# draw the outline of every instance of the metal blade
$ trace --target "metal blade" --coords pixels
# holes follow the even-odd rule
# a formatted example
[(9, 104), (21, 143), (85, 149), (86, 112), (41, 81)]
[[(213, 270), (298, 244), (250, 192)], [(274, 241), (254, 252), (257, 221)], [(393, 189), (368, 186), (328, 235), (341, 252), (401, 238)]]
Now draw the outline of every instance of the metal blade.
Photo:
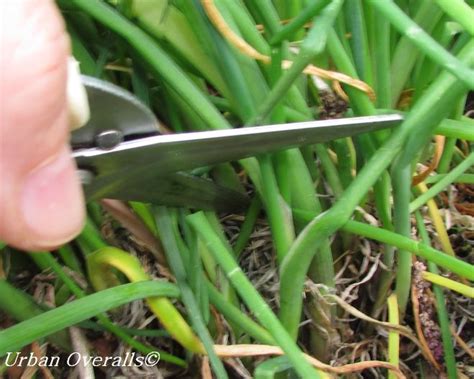
[(123, 181), (117, 177), (115, 182), (109, 182), (106, 187), (102, 186), (101, 181), (95, 182), (85, 186), (85, 194), (88, 199), (112, 198), (127, 201), (138, 201), (169, 206), (193, 208), (206, 210), (227, 211), (235, 211), (243, 209), (248, 205), (249, 199), (243, 194), (225, 187), (217, 185), (210, 180), (182, 173), (176, 173), (163, 177), (136, 177), (125, 185)]
[(213, 131), (154, 136), (125, 142), (110, 150), (95, 148), (74, 151), (73, 155), (80, 167), (90, 167), (100, 176), (121, 172), (132, 171), (148, 177), (151, 172), (155, 175), (165, 176), (171, 173), (235, 160), (288, 148), (329, 141), (335, 139), (395, 126), (399, 124), (403, 119), (401, 115), (381, 115), (375, 116), (304, 122), (300, 123), (271, 125), (265, 126)]

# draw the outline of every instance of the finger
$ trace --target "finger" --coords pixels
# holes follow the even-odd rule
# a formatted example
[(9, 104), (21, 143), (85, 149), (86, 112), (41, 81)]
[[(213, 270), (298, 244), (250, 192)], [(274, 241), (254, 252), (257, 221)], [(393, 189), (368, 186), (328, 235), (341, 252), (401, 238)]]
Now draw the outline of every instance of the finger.
[(52, 0), (21, 0), (2, 4), (0, 79), (1, 98), (0, 155), (0, 239), (14, 246), (24, 249), (45, 249), (57, 246), (74, 237), (81, 229), (84, 217), (84, 209), (81, 189), (67, 145), (68, 135), (68, 115), (66, 105), (67, 58), (69, 54), (69, 43), (61, 17)]

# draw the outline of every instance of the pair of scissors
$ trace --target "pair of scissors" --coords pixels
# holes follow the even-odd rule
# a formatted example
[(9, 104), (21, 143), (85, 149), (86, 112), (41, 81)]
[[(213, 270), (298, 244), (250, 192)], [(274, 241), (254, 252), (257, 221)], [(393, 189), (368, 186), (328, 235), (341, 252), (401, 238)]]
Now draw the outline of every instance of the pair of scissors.
[(227, 162), (305, 145), (313, 144), (396, 126), (403, 120), (401, 115), (386, 115), (313, 121), (209, 131), (174, 134), (161, 134), (159, 122), (150, 109), (130, 93), (120, 87), (96, 78), (83, 76), (82, 81), (85, 87), (90, 106), (90, 119), (86, 125), (72, 133), (71, 145), (87, 200), (109, 198), (130, 201), (137, 201), (172, 206), (223, 211), (243, 209), (249, 201), (244, 194), (219, 185), (208, 179), (191, 175), (187, 171), (201, 167)]

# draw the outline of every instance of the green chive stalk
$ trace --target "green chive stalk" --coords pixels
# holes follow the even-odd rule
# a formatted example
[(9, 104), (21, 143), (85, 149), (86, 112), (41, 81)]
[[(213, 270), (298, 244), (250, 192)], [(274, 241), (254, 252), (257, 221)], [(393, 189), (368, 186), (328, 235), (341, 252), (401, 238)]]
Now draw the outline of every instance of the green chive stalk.
[[(35, 302), (32, 297), (31, 297), (15, 287), (5, 279), (0, 279), (0, 309), (14, 319), (21, 322), (35, 317), (43, 313), (45, 309)], [(59, 329), (55, 333), (51, 333), (48, 338), (49, 341), (59, 347), (67, 351), (71, 349), (70, 339), (67, 331)], [(11, 340), (0, 339), (0, 347), (3, 343), (3, 353), (0, 352), (0, 357), (8, 351), (15, 351), (12, 345), (16, 339), (12, 336)], [(9, 330), (10, 328), (4, 329)]]
[(354, 159), (355, 155), (351, 150), (352, 140), (349, 138), (344, 138), (332, 142), (332, 147), (337, 156), (337, 169), (342, 187), (347, 189), (347, 187), (353, 179), (352, 172), (355, 168)]
[(295, 237), (291, 213), (284, 209), (288, 207), (279, 193), (271, 158), (268, 154), (259, 158), (262, 177), (262, 187), (263, 193), (262, 202), (265, 204), (273, 237), (278, 260), (281, 262), (288, 251)]
[[(401, 165), (394, 168), (392, 175), (392, 180), (394, 192), (394, 227), (396, 232), (402, 236), (409, 237), (411, 233), (411, 227), (409, 205), (411, 198), (411, 184), (412, 174), (411, 165)], [(397, 268), (396, 283), (397, 299), (403, 317), (409, 297), (411, 285), (411, 273), (412, 259), (410, 253), (405, 250), (399, 250), (397, 256)]]
[(277, 11), (273, 5), (271, 0), (262, 0), (258, 1), (246, 0), (246, 4), (249, 9), (254, 11), (259, 17), (262, 21), (265, 27), (265, 32), (270, 35), (274, 35), (280, 28), (279, 17)]
[(259, 364), (254, 372), (255, 379), (271, 379), (278, 378), (278, 374), (288, 370), (291, 368), (291, 364), (285, 356), (270, 358)]
[[(458, 176), (458, 177), (454, 179), (453, 183), (470, 184), (474, 184), (474, 174), (462, 174)], [(429, 184), (433, 184), (436, 183), (445, 178), (447, 174), (439, 174), (428, 177), (425, 181), (425, 183)]]
[(442, 8), (444, 12), (445, 12), (450, 16), (457, 22), (474, 38), (474, 24), (472, 21), (474, 18), (474, 10), (467, 3), (462, 0), (435, 0), (438, 6)]
[[(445, 142), (443, 152), (440, 159), (437, 171), (440, 173), (447, 173), (450, 167), (457, 141), (457, 137), (446, 138)], [(458, 120), (462, 118), (463, 116), (465, 105), (466, 105), (467, 95), (462, 97), (457, 105), (453, 111), (452, 117)]]
[(377, 105), (380, 108), (388, 108), (392, 105), (391, 96), (390, 58), (390, 24), (386, 18), (374, 16), (374, 30), (372, 35), (373, 37), (373, 44), (372, 48), (373, 52), (373, 60), (372, 65), (374, 72), (374, 81)]
[(210, 301), (223, 315), (227, 320), (237, 325), (250, 336), (260, 343), (272, 345), (275, 345), (275, 341), (268, 331), (262, 327), (245, 314), (239, 309), (227, 301), (224, 297), (215, 287), (211, 282), (207, 282), (207, 287)]
[(254, 197), (251, 202), (249, 207), (246, 212), (244, 222), (242, 223), (238, 237), (234, 244), (233, 248), (234, 254), (237, 258), (245, 248), (248, 242), (257, 220), (259, 214), (261, 210), (261, 201), (258, 197)]
[(179, 296), (179, 291), (176, 286), (169, 283), (153, 281), (147, 281), (143, 282), (131, 283), (108, 289), (95, 293), (32, 317), (6, 329), (0, 331), (0, 357), (11, 351), (18, 351), (28, 344), (53, 334), (71, 326), (86, 320), (127, 303), (147, 297), (167, 297), (171, 298)]
[(372, 63), (370, 59), (369, 44), (367, 36), (367, 29), (361, 0), (353, 0), (345, 2), (344, 7), (347, 30), (351, 35), (350, 44), (352, 48), (352, 55), (354, 59), (354, 63), (358, 76), (368, 84), (372, 85), (373, 81), (372, 76)]
[(316, 16), (329, 2), (329, 0), (317, 0), (312, 2), (311, 2), (294, 18), (289, 23), (282, 27), (274, 34), (270, 40), (270, 45), (276, 45), (280, 44), (284, 40), (289, 39), (300, 29), (308, 22)]
[[(401, 236), (397, 233), (389, 231), (385, 229), (376, 227), (356, 221), (348, 220), (340, 229), (347, 232), (391, 245), (410, 252), (415, 255), (434, 263), (439, 266), (469, 280), (474, 280), (474, 266), (459, 259), (446, 254), (425, 244), (415, 241), (410, 238)], [(312, 216), (311, 212), (300, 210), (294, 210), (295, 216), (305, 221), (312, 221)]]

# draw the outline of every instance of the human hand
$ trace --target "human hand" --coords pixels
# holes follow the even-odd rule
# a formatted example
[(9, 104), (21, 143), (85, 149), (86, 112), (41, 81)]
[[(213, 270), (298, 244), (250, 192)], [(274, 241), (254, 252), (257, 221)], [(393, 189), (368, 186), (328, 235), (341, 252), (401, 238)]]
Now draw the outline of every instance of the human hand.
[(69, 129), (66, 101), (67, 61), (70, 49), (62, 18), (52, 0), (8, 0), (1, 3), (0, 106), (0, 240), (19, 248), (29, 250), (49, 249), (61, 245), (74, 237), (81, 229), (85, 215), (83, 196), (68, 145)]

